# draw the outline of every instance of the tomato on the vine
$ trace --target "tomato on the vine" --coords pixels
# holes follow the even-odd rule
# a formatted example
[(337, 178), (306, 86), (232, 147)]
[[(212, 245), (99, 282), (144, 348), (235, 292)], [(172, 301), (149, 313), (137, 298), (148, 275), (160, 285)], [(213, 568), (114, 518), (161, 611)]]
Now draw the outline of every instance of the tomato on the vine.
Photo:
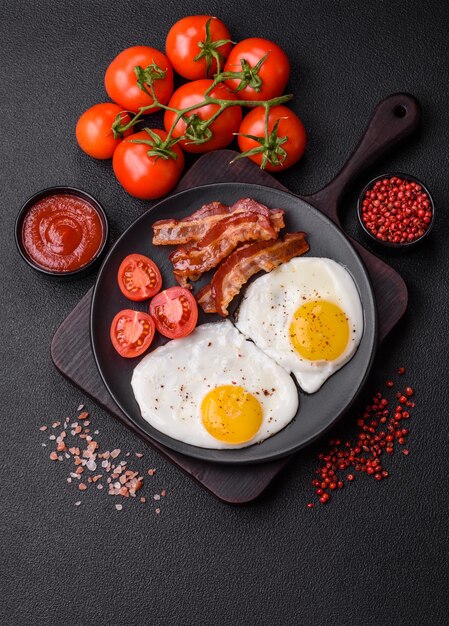
[(260, 38), (249, 38), (238, 43), (231, 51), (225, 65), (224, 72), (242, 72), (241, 77), (232, 77), (225, 81), (228, 86), (235, 91), (240, 99), (256, 101), (272, 99), (283, 94), (290, 75), (290, 64), (286, 53), (276, 44), (268, 40)]
[[(180, 177), (184, 166), (184, 155), (178, 145), (174, 145), (167, 149), (158, 150), (159, 146), (168, 137), (164, 130), (152, 129), (148, 131), (144, 130), (125, 138), (113, 153), (113, 170), (119, 182), (129, 194), (141, 199), (155, 199), (163, 196), (173, 189)], [(149, 155), (149, 151), (155, 154)]]
[[(173, 70), (167, 57), (161, 52), (154, 48), (147, 46), (136, 46), (125, 49), (117, 55), (107, 68), (105, 75), (105, 88), (110, 98), (126, 110), (136, 112), (142, 107), (148, 106), (154, 103), (148, 84), (149, 77), (154, 78), (153, 87), (158, 101), (162, 104), (167, 104), (173, 91)], [(154, 107), (145, 113), (151, 113), (159, 109)], [(148, 93), (142, 90), (139, 84), (139, 80)], [(136, 74), (135, 67), (143, 68)]]
[[(219, 110), (219, 105), (211, 103), (187, 113), (178, 121), (173, 132), (173, 137), (176, 138), (186, 134), (188, 138), (180, 140), (179, 144), (185, 151), (193, 153), (202, 153), (228, 146), (232, 141), (238, 129), (242, 119), (241, 106), (229, 106), (212, 122), (208, 128), (204, 128), (204, 123), (211, 119)], [(175, 91), (169, 103), (170, 107), (177, 109), (184, 109), (204, 101), (206, 91), (214, 82), (210, 79), (203, 79), (184, 84)], [(238, 98), (224, 84), (220, 83), (208, 94), (212, 97), (236, 101), (238, 104)], [(176, 113), (167, 109), (164, 115), (164, 125), (167, 133), (176, 120)], [(193, 143), (195, 137), (202, 137), (206, 140), (201, 143)], [(189, 124), (188, 126), (183, 118), (188, 118)]]
[[(245, 116), (239, 129), (238, 141), (239, 147), (242, 152), (259, 149), (260, 151), (247, 156), (260, 166), (263, 162), (265, 153), (266, 160), (264, 166), (266, 170), (272, 172), (284, 170), (290, 167), (300, 159), (305, 150), (307, 138), (303, 123), (295, 113), (283, 105), (276, 105), (269, 110), (268, 125), (269, 136), (268, 143), (264, 151), (265, 139), (265, 107), (256, 107)], [(244, 135), (259, 137), (258, 141)]]
[(221, 20), (215, 17), (206, 15), (186, 16), (174, 24), (168, 34), (166, 42), (166, 53), (176, 72), (183, 77), (192, 80), (211, 77), (217, 72), (217, 56), (219, 60), (221, 69), (232, 47), (229, 30)]
[[(76, 139), (81, 149), (90, 156), (97, 159), (107, 159), (112, 158), (114, 151), (121, 141), (123, 137), (119, 137), (115, 138), (111, 127), (119, 114), (121, 124), (127, 124), (130, 120), (130, 116), (118, 105), (114, 103), (100, 103), (91, 107), (82, 114), (79, 119), (76, 126)], [(130, 135), (133, 131), (130, 129), (122, 134), (124, 136)]]
[(110, 337), (112, 344), (115, 349), (122, 357), (129, 358), (134, 358), (144, 353), (151, 344), (155, 333), (155, 325), (154, 321), (150, 315), (144, 312), (136, 311), (129, 309), (124, 309), (115, 316), (111, 324), (110, 331)]

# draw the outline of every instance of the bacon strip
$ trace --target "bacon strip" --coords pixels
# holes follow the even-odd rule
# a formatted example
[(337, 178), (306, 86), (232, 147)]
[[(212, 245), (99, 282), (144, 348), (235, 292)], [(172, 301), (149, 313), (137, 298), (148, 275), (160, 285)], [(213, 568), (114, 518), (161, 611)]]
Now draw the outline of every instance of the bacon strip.
[(207, 232), (205, 236), (197, 243), (178, 248), (168, 256), (172, 262), (175, 278), (183, 285), (189, 277), (195, 280), (203, 273), (215, 267), (236, 248), (239, 243), (250, 241), (263, 241), (277, 238), (277, 234), (268, 218), (261, 214), (245, 212), (229, 216), (223, 219)]
[(225, 205), (220, 202), (214, 202), (205, 205), (191, 215), (181, 220), (168, 219), (156, 221), (153, 225), (154, 234), (153, 239), (153, 245), (179, 245), (187, 243), (200, 241), (213, 226), (225, 217), (245, 212), (261, 214), (269, 218), (276, 233), (284, 226), (284, 210), (280, 209), (271, 210), (252, 199), (245, 198), (239, 200), (232, 206)]
[(301, 256), (310, 249), (307, 242), (305, 232), (287, 233), (282, 239), (274, 241), (266, 241), (248, 244), (240, 247), (236, 250), (223, 262), (215, 273), (210, 284), (206, 286), (198, 292), (197, 297), (198, 302), (206, 313), (217, 313), (225, 318), (228, 314), (228, 306), (232, 300), (240, 291), (242, 287), (250, 278), (261, 270), (269, 272), (278, 266), (294, 257)]
[[(217, 313), (214, 296), (213, 296), (211, 284), (209, 283), (199, 290), (195, 297), (198, 303), (201, 307), (205, 313)], [(242, 248), (240, 248), (235, 252), (237, 252)], [(243, 248), (247, 246), (242, 246)]]
[(230, 207), (219, 201), (215, 201), (208, 204), (204, 205), (199, 209), (193, 213), (180, 221), (184, 222), (193, 221), (203, 217), (207, 217), (215, 215), (224, 215), (228, 213)]

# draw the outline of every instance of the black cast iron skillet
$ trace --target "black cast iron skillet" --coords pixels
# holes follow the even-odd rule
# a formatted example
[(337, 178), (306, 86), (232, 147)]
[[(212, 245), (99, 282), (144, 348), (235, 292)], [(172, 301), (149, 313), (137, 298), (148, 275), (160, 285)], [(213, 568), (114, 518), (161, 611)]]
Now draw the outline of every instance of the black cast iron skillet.
[[(91, 337), (94, 356), (102, 378), (113, 399), (139, 430), (143, 431), (160, 443), (180, 453), (206, 461), (234, 464), (263, 462), (289, 455), (314, 440), (342, 416), (355, 400), (364, 383), (372, 364), (376, 347), (377, 325), (376, 305), (371, 283), (365, 267), (349, 239), (330, 219), (303, 198), (275, 189), (251, 184), (220, 183), (190, 189), (174, 195), (160, 202), (136, 220), (119, 239), (109, 253), (102, 266), (94, 289), (91, 311)], [(151, 245), (153, 221), (170, 217), (181, 218), (190, 214), (202, 205), (217, 200), (229, 205), (243, 197), (250, 197), (272, 208), (283, 208), (286, 212), (286, 232), (303, 231), (307, 233), (310, 246), (309, 256), (329, 257), (345, 266), (353, 277), (358, 288), (364, 311), (364, 332), (359, 348), (351, 361), (329, 379), (317, 393), (309, 395), (299, 390), (300, 404), (296, 417), (285, 429), (261, 443), (245, 448), (229, 450), (211, 450), (188, 445), (164, 435), (152, 427), (142, 418), (130, 384), (133, 370), (140, 359), (124, 359), (115, 352), (109, 337), (110, 323), (118, 311), (124, 308), (148, 309), (148, 303), (132, 303), (121, 294), (117, 284), (117, 272), (122, 259), (130, 253), (141, 253), (153, 259), (160, 268), (165, 288), (175, 284), (168, 258), (169, 248)], [(335, 202), (350, 179), (385, 150), (385, 138), (376, 145), (375, 127), (387, 114), (402, 122), (402, 128), (388, 128), (391, 136), (387, 139), (391, 145), (407, 134), (416, 126), (419, 116), (418, 105), (412, 97), (405, 94), (395, 94), (382, 102), (377, 108), (366, 132), (354, 154), (334, 181), (309, 199), (327, 198), (330, 203)], [(218, 316), (206, 315), (200, 311), (199, 323), (221, 320)], [(156, 336), (151, 349), (166, 342), (164, 338)], [(209, 275), (197, 283), (198, 288), (210, 280)], [(237, 308), (238, 301), (233, 303), (232, 312)]]

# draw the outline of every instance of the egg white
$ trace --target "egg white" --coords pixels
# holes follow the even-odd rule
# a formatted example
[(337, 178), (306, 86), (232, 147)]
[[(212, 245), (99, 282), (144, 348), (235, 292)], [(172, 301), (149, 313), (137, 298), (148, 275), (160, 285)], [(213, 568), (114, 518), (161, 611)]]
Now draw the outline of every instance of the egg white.
[[(245, 338), (229, 321), (210, 323), (199, 326), (187, 337), (173, 340), (151, 352), (141, 360), (134, 370), (131, 385), (143, 418), (159, 431), (173, 438), (198, 447), (222, 449), (227, 448), (242, 448), (262, 441), (284, 428), (296, 414), (299, 402), (297, 389), (290, 375), (256, 346)], [(259, 400), (263, 411), (263, 420), (260, 429), (252, 439), (242, 444), (227, 444), (216, 439), (207, 432), (201, 421), (200, 408), (202, 400), (214, 387), (233, 384), (241, 386)]]
[[(352, 357), (356, 351), (363, 333), (363, 312), (359, 294), (353, 279), (345, 268), (331, 259), (315, 257), (295, 258), (256, 280), (248, 287), (238, 311), (236, 325), (239, 330), (279, 364), (294, 375), (300, 387), (307, 393), (315, 393), (330, 376), (346, 364)], [(350, 337), (345, 350), (337, 359), (331, 361), (319, 360), (313, 361), (303, 358), (294, 348), (289, 337), (289, 328), (295, 311), (306, 302), (321, 299), (327, 300), (339, 306), (347, 316), (350, 330)]]

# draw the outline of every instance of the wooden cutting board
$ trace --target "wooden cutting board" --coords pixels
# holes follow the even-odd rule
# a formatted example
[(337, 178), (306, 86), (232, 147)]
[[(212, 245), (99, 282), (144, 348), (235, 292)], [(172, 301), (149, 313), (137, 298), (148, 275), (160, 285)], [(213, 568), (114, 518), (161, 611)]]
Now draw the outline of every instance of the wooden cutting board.
[[(174, 452), (158, 443), (136, 429), (133, 423), (123, 414), (110, 397), (96, 367), (90, 343), (89, 319), (92, 288), (84, 297), (56, 331), (51, 346), (52, 359), (58, 370), (73, 384), (79, 388), (100, 406), (109, 412), (204, 488), (225, 503), (242, 504), (255, 499), (261, 494), (289, 461), (289, 457), (274, 462), (242, 466), (227, 466), (200, 461)], [(419, 121), (419, 105), (413, 97), (407, 94), (393, 94), (382, 101), (376, 108), (361, 141), (339, 174), (322, 191), (302, 198), (325, 213), (338, 224), (337, 210), (340, 198), (349, 183), (365, 168), (387, 152), (416, 128)], [(222, 150), (201, 157), (184, 176), (175, 190), (180, 191), (196, 186), (219, 182), (246, 182), (264, 185), (288, 191), (275, 178), (260, 169), (246, 158), (230, 163), (237, 153), (229, 150)], [(356, 242), (352, 242), (364, 261), (373, 283), (379, 314), (379, 339), (383, 339), (402, 316), (407, 306), (407, 289), (399, 274)]]

